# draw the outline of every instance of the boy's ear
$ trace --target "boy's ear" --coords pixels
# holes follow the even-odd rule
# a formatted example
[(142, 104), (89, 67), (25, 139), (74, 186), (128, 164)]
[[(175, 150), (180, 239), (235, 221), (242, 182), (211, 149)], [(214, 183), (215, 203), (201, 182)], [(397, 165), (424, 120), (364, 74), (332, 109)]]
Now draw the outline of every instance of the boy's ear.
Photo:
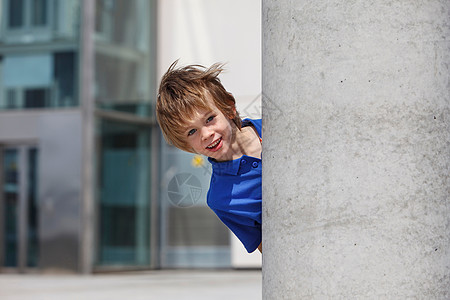
[(229, 117), (230, 119), (234, 119), (236, 115), (236, 108), (237, 107), (233, 106), (232, 111)]
[(230, 115), (230, 119), (233, 119), (234, 118), (236, 114), (236, 109), (235, 102), (236, 101), (230, 100), (235, 98), (234, 97), (232, 93), (230, 92), (226, 92), (231, 96), (231, 99), (229, 99), (228, 99), (230, 106), (231, 104), (233, 108), (232, 109), (232, 115)]

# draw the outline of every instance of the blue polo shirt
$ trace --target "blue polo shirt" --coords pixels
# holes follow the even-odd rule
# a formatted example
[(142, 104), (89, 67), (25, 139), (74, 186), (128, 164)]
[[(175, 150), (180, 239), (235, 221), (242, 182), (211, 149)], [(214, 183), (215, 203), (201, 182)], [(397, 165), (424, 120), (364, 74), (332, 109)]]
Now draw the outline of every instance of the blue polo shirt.
[[(249, 253), (257, 249), (262, 239), (261, 229), (262, 199), (262, 170), (261, 159), (245, 155), (232, 161), (218, 162), (213, 159), (207, 158), (212, 165), (212, 173), (209, 191), (207, 194), (207, 204), (227, 227), (237, 236)], [(245, 118), (242, 122), (242, 127), (253, 125), (261, 138), (262, 124), (261, 119), (255, 120)]]

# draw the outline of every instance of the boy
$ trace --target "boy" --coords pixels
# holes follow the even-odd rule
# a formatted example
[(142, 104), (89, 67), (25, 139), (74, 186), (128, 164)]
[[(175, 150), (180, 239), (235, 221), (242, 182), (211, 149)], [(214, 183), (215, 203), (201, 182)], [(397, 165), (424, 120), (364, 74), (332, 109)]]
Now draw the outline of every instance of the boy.
[(207, 156), (213, 170), (207, 198), (208, 205), (228, 228), (240, 239), (246, 249), (250, 253), (257, 249), (262, 252), (261, 241), (261, 209), (262, 199), (261, 176), (261, 144), (262, 124), (261, 120), (241, 119), (236, 109), (234, 96), (225, 90), (218, 77), (223, 70), (222, 64), (215, 64), (209, 68), (197, 65), (192, 65), (181, 68), (175, 68), (177, 60), (169, 68), (161, 80), (156, 108), (157, 118), (166, 141), (182, 150)]

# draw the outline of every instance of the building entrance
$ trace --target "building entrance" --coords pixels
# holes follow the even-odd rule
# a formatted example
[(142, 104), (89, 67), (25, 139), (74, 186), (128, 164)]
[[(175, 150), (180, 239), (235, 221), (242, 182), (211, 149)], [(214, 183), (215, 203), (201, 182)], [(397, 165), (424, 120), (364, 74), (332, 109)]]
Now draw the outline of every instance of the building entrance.
[(0, 145), (0, 270), (14, 270), (20, 272), (24, 272), (31, 268), (37, 267), (39, 255), (38, 236), (38, 195), (37, 191), (38, 149), (33, 145)]

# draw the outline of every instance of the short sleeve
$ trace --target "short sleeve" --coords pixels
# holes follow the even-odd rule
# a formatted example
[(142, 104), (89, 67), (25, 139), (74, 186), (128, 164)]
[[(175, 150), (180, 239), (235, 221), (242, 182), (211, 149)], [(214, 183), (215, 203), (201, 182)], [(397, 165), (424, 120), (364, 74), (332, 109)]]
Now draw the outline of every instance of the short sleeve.
[(240, 216), (231, 216), (229, 212), (225, 214), (219, 211), (214, 211), (219, 218), (236, 236), (241, 242), (244, 246), (248, 253), (255, 251), (261, 242), (261, 213), (255, 213), (254, 215), (255, 219), (250, 217)]

